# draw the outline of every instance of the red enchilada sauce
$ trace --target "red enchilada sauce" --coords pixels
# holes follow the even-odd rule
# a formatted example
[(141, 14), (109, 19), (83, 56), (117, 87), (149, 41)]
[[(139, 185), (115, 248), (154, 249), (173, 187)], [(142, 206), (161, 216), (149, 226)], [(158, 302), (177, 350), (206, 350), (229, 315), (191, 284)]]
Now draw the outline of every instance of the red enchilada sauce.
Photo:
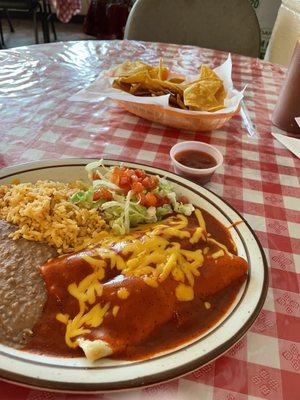
[[(146, 285), (141, 278), (118, 276), (118, 271), (107, 268), (107, 274), (103, 282), (103, 291), (101, 302), (111, 301), (121, 307), (116, 318), (109, 313), (105, 316), (103, 324), (84, 337), (93, 340), (100, 338), (107, 341), (116, 351), (111, 357), (130, 360), (146, 358), (156, 353), (172, 348), (189, 340), (208, 330), (224, 315), (232, 303), (246, 278), (247, 268), (246, 262), (238, 257), (231, 261), (229, 257), (225, 257), (219, 264), (212, 260), (206, 259), (200, 270), (201, 276), (195, 280), (195, 299), (187, 302), (177, 302), (174, 291), (177, 283), (172, 279), (168, 279), (155, 288)], [(72, 357), (84, 356), (82, 350), (69, 348), (65, 342), (65, 325), (57, 321), (55, 317), (58, 312), (65, 312), (74, 317), (78, 311), (78, 301), (70, 295), (67, 290), (69, 284), (73, 282), (79, 283), (85, 276), (92, 272), (92, 267), (80, 258), (83, 252), (51, 261), (42, 267), (42, 273), (47, 285), (48, 297), (41, 319), (34, 329), (34, 335), (32, 341), (27, 345), (26, 350), (44, 354)], [(229, 232), (222, 224), (209, 214), (202, 210), (208, 232), (217, 240), (226, 245), (229, 251), (235, 254), (235, 250)], [(230, 283), (231, 276), (224, 270), (231, 262), (230, 271), (242, 271), (236, 279), (223, 290), (217, 290), (218, 282), (213, 278), (220, 274), (219, 269), (226, 272), (222, 278)], [(125, 282), (131, 295), (125, 300), (117, 299), (115, 294), (119, 287), (123, 287)], [(197, 225), (196, 218), (193, 216), (189, 218), (189, 229)], [(205, 291), (216, 291), (215, 295), (205, 295)], [(205, 247), (205, 244), (196, 244), (194, 249)], [(123, 341), (123, 345), (118, 350), (118, 344)], [(144, 298), (140, 302), (141, 292)], [(180, 242), (184, 248), (184, 241)]]
[(217, 162), (214, 157), (207, 153), (202, 151), (194, 150), (185, 150), (175, 154), (174, 158), (181, 164), (188, 167), (196, 169), (206, 169), (211, 168), (217, 165)]

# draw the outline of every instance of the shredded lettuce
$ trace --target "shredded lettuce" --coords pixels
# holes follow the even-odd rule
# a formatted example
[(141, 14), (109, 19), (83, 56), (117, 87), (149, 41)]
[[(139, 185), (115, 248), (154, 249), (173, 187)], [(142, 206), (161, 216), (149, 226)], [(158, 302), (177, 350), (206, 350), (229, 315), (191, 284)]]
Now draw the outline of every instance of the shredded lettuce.
[(128, 191), (125, 202), (124, 209), (124, 220), (125, 232), (127, 232), (128, 233), (130, 229), (130, 220), (129, 216), (130, 212), (130, 207), (131, 191)]
[(169, 182), (168, 182), (166, 178), (160, 178), (158, 187), (159, 191), (165, 195), (166, 195), (170, 192), (173, 191), (173, 185)]
[[(90, 190), (84, 191), (80, 191), (75, 193), (71, 196), (70, 201), (75, 204), (79, 204), (83, 206), (90, 206), (93, 200), (93, 196), (94, 192), (92, 188), (88, 189)], [(89, 208), (91, 207), (86, 207)]]
[(99, 159), (101, 160), (89, 163), (85, 166), (85, 170), (88, 172), (92, 172), (98, 168), (99, 166), (103, 166), (103, 159)]
[(130, 220), (130, 226), (135, 226), (139, 224), (148, 222), (152, 222), (153, 218), (153, 216), (148, 214), (148, 209), (145, 207), (139, 204), (131, 202), (130, 207), (130, 212), (129, 216)]
[(162, 206), (157, 208), (156, 211), (156, 215), (158, 220), (162, 219), (165, 216), (172, 213), (173, 211), (171, 205), (167, 204), (166, 204)]
[(80, 202), (85, 201), (86, 197), (86, 192), (77, 192), (75, 193), (71, 196), (70, 201), (75, 204)]
[(123, 235), (126, 233), (127, 233), (125, 229), (124, 222), (124, 216), (121, 216), (115, 220), (112, 220), (110, 224), (110, 226), (115, 234), (119, 235)]
[(153, 205), (152, 207), (147, 208), (147, 214), (148, 220), (152, 222), (156, 222), (157, 220), (156, 213), (156, 209)]
[(106, 187), (105, 188), (117, 191), (122, 192), (122, 189), (118, 187), (118, 186), (111, 182), (104, 179), (94, 180), (93, 182), (93, 186), (94, 190), (97, 190), (102, 187)]
[(176, 193), (173, 191), (170, 192), (166, 194), (168, 195), (166, 195), (169, 200), (170, 200), (171, 204), (173, 207), (173, 208), (175, 207), (177, 202)]
[(101, 206), (101, 210), (106, 210), (110, 208), (119, 207), (123, 203), (118, 202), (120, 201), (115, 201), (113, 200), (111, 201), (107, 201)]
[(193, 205), (191, 204), (185, 204), (176, 202), (176, 205), (174, 207), (174, 211), (185, 215), (188, 216), (190, 216), (194, 210), (195, 210)]
[(130, 228), (139, 224), (146, 223), (156, 222), (157, 220), (155, 207), (146, 208), (135, 202), (130, 201), (131, 193), (129, 192), (126, 197), (125, 201), (119, 203), (115, 201), (111, 201), (103, 204), (100, 209), (103, 210), (105, 219), (108, 221), (112, 229), (116, 234), (120, 234), (119, 232), (129, 233)]

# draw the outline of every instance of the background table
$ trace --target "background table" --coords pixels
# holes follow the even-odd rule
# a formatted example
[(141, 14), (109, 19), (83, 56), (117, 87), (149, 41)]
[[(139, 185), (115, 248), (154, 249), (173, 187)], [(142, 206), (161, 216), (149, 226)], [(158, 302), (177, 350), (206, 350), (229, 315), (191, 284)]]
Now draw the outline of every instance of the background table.
[(43, 0), (43, 3), (49, 3), (53, 5), (55, 7), (57, 16), (59, 20), (65, 23), (69, 22), (71, 20), (72, 16), (78, 14), (81, 10), (82, 4), (81, 0)]
[(224, 163), (207, 187), (221, 196), (243, 214), (257, 234), (265, 250), (270, 269), (270, 287), (265, 305), (257, 320), (246, 336), (221, 358), (198, 370), (169, 383), (128, 393), (80, 396), (40, 392), (0, 382), (0, 398), (40, 400), (65, 399), (143, 399), (214, 400), (299, 399), (300, 387), (300, 326), (299, 281), (300, 249), (299, 232), (300, 212), (299, 161), (270, 135), (270, 119), (285, 72), (277, 66), (241, 56), (233, 55), (233, 80), (239, 89), (247, 83), (246, 102), (258, 132), (257, 138), (249, 138), (240, 117), (236, 117), (222, 129), (211, 133), (192, 133), (164, 127), (138, 118), (106, 101), (95, 104), (69, 102), (68, 97), (87, 85), (103, 70), (127, 59), (139, 58), (153, 63), (162, 55), (167, 64), (180, 72), (195, 73), (201, 62), (216, 66), (226, 59), (225, 53), (193, 47), (121, 41), (111, 42), (92, 41), (63, 43), (19, 48), (0, 52), (0, 167), (18, 163), (51, 158), (78, 157), (104, 157), (141, 162), (170, 170), (169, 149), (176, 142), (186, 140), (201, 140), (217, 146), (224, 155)]

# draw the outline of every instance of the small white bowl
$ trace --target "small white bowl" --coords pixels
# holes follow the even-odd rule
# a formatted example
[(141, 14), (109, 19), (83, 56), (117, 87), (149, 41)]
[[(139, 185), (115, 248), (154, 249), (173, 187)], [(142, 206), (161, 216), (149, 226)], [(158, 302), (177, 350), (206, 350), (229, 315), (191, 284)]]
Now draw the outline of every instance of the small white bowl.
[[(204, 184), (208, 182), (215, 171), (219, 167), (223, 164), (223, 156), (219, 150), (213, 146), (202, 142), (194, 141), (183, 141), (185, 142), (180, 142), (173, 146), (170, 151), (170, 155), (175, 173), (186, 177), (196, 181), (202, 184)], [(175, 159), (176, 154), (188, 150), (194, 150), (203, 152), (207, 153), (213, 157), (216, 161), (216, 165), (210, 168), (202, 169), (188, 167), (182, 164)]]

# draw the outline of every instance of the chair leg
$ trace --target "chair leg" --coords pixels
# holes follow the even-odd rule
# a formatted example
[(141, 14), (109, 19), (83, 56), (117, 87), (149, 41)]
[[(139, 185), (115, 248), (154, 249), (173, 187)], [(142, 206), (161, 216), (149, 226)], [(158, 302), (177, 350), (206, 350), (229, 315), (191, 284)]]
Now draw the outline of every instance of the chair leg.
[(10, 29), (11, 33), (14, 33), (15, 31), (13, 27), (12, 22), (10, 18), (9, 13), (7, 9), (5, 9), (6, 16)]
[(33, 20), (35, 36), (35, 43), (38, 44), (39, 44), (38, 30), (37, 15), (37, 9), (34, 9), (33, 12)]
[(43, 4), (38, 3), (38, 8), (41, 18), (42, 27), (43, 35), (43, 39), (44, 43), (48, 43), (50, 42), (49, 37), (49, 30), (47, 20), (47, 19), (46, 0), (45, 0), (41, 3)]
[(57, 36), (56, 32), (53, 18), (52, 14), (51, 5), (49, 1), (48, 6), (48, 10), (51, 26), (55, 42), (56, 40), (57, 42)]
[(5, 46), (3, 32), (2, 25), (1, 14), (0, 17), (0, 49), (3, 49)]

